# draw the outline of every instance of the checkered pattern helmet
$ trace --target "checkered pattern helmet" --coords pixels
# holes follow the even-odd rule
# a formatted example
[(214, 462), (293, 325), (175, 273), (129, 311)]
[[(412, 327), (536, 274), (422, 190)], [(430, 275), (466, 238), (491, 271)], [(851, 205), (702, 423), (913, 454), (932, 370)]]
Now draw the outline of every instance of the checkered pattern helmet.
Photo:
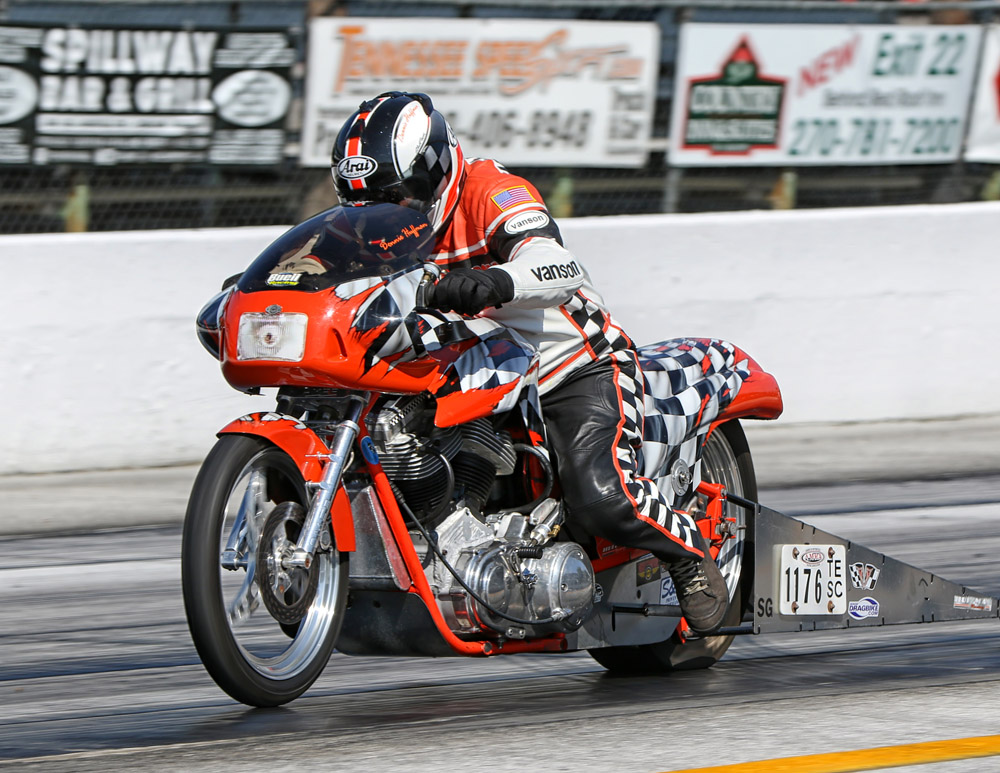
[(337, 192), (342, 202), (384, 202), (397, 203), (417, 209), (427, 217), (436, 233), (448, 221), (457, 204), (465, 174), (463, 153), (456, 137), (442, 114), (434, 108), (430, 98), (423, 93), (385, 92), (361, 104), (340, 130), (332, 152), (332, 172)]

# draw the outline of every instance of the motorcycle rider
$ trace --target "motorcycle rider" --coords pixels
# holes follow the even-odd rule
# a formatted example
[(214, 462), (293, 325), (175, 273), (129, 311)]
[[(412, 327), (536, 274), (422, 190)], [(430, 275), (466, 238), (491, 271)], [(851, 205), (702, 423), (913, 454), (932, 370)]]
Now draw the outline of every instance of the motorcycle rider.
[(481, 314), (511, 328), (535, 346), (540, 354), (539, 391), (550, 449), (554, 452), (570, 523), (619, 545), (649, 550), (668, 566), (686, 621), (696, 633), (708, 633), (719, 626), (729, 605), (726, 583), (690, 515), (672, 509), (653, 481), (638, 474), (643, 422), (643, 381), (632, 341), (610, 315), (583, 265), (563, 246), (560, 233), (535, 186), (488, 159), (465, 159), (454, 132), (426, 94), (392, 91), (362, 103), (340, 130), (332, 154), (332, 174), (342, 203), (391, 202), (418, 209), (426, 215), (436, 235), (433, 259), (445, 272), (434, 287), (428, 305), (468, 315)]

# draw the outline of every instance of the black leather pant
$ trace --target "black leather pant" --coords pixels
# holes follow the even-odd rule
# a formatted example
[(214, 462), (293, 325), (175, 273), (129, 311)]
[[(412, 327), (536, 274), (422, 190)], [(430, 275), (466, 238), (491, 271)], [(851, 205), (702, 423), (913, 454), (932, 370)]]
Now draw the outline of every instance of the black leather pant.
[(542, 408), (550, 450), (554, 452), (571, 531), (602, 537), (620, 546), (647, 549), (668, 564), (682, 559), (702, 556), (703, 542), (690, 516), (671, 509), (652, 480), (641, 476), (637, 458), (642, 436), (642, 379), (634, 352), (628, 351), (604, 358), (579, 370), (569, 380), (541, 398)]

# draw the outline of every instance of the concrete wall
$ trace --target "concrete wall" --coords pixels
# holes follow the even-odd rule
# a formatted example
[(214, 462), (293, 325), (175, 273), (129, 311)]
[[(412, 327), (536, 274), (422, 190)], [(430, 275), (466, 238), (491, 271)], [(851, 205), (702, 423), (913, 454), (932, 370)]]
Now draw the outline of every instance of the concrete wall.
[[(778, 377), (786, 400), (785, 422), (832, 422), (956, 416), (997, 410), (992, 399), (1000, 378), (1000, 314), (994, 294), (1000, 280), (1000, 204), (968, 204), (895, 208), (571, 219), (561, 223), (567, 245), (587, 266), (617, 317), (638, 343), (684, 335), (724, 337), (743, 347)], [(0, 402), (6, 410), (0, 435), (0, 474), (169, 464), (200, 459), (214, 443), (214, 430), (236, 415), (272, 406), (269, 397), (248, 397), (231, 390), (195, 339), (193, 317), (225, 277), (240, 270), (283, 228), (251, 228), (220, 231), (173, 231), (0, 237), (0, 260), (3, 333), (0, 337)]]

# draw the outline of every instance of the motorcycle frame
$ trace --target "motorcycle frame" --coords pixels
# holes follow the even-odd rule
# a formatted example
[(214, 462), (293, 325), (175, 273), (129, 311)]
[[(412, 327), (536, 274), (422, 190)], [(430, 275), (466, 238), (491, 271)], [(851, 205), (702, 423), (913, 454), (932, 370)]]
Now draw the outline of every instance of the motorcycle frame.
[[(331, 449), (345, 433), (353, 434), (352, 447), (361, 451), (365, 467), (387, 522), (392, 545), (385, 544), (386, 551), (396, 551), (406, 575), (396, 578), (408, 586), (402, 590), (418, 597), (426, 609), (437, 632), (455, 655), (477, 657), (530, 652), (563, 652), (569, 649), (566, 634), (558, 633), (532, 639), (497, 639), (465, 640), (456, 635), (447, 624), (427, 577), (405, 519), (388, 478), (375, 454), (364, 451), (372, 442), (364, 419), (374, 404), (377, 395), (371, 395), (356, 421), (338, 423), (329, 445), (311, 428), (293, 418), (271, 413), (252, 414), (230, 423), (219, 434), (240, 434), (257, 436), (276, 446), (289, 455), (301, 472), (308, 488), (315, 490), (324, 485), (336, 486), (329, 509), (331, 527), (337, 549), (350, 554), (357, 549), (354, 517), (349, 496), (342, 480), (323, 483), (334, 455)], [(781, 399), (775, 379), (743, 352), (738, 353), (751, 361), (751, 373), (736, 398), (709, 428), (706, 438), (721, 424), (737, 418), (775, 418), (781, 411)], [(710, 539), (725, 519), (726, 489), (719, 485), (699, 483), (697, 492), (707, 497), (707, 518), (700, 523), (703, 534)], [(646, 550), (625, 548), (593, 561), (595, 572), (613, 568), (648, 554)], [(685, 635), (685, 626), (681, 620), (681, 634)]]
[[(437, 631), (456, 655), (476, 657), (527, 652), (561, 652), (567, 649), (565, 635), (560, 633), (538, 639), (497, 641), (492, 640), (466, 641), (460, 638), (448, 627), (424, 572), (419, 555), (389, 481), (380, 463), (363, 455), (365, 466), (386, 517), (394, 545), (403, 563), (409, 584), (405, 592), (416, 595), (424, 604)], [(218, 435), (239, 434), (260, 437), (287, 453), (299, 468), (308, 485), (319, 483), (332, 452), (316, 432), (294, 419), (273, 414), (252, 414), (230, 423)], [(357, 543), (350, 499), (342, 482), (338, 481), (330, 509), (330, 519), (337, 550), (350, 553), (356, 551)], [(372, 406), (372, 399), (363, 411), (355, 446), (359, 447), (370, 437), (363, 419)], [(337, 432), (345, 431), (338, 427)]]

